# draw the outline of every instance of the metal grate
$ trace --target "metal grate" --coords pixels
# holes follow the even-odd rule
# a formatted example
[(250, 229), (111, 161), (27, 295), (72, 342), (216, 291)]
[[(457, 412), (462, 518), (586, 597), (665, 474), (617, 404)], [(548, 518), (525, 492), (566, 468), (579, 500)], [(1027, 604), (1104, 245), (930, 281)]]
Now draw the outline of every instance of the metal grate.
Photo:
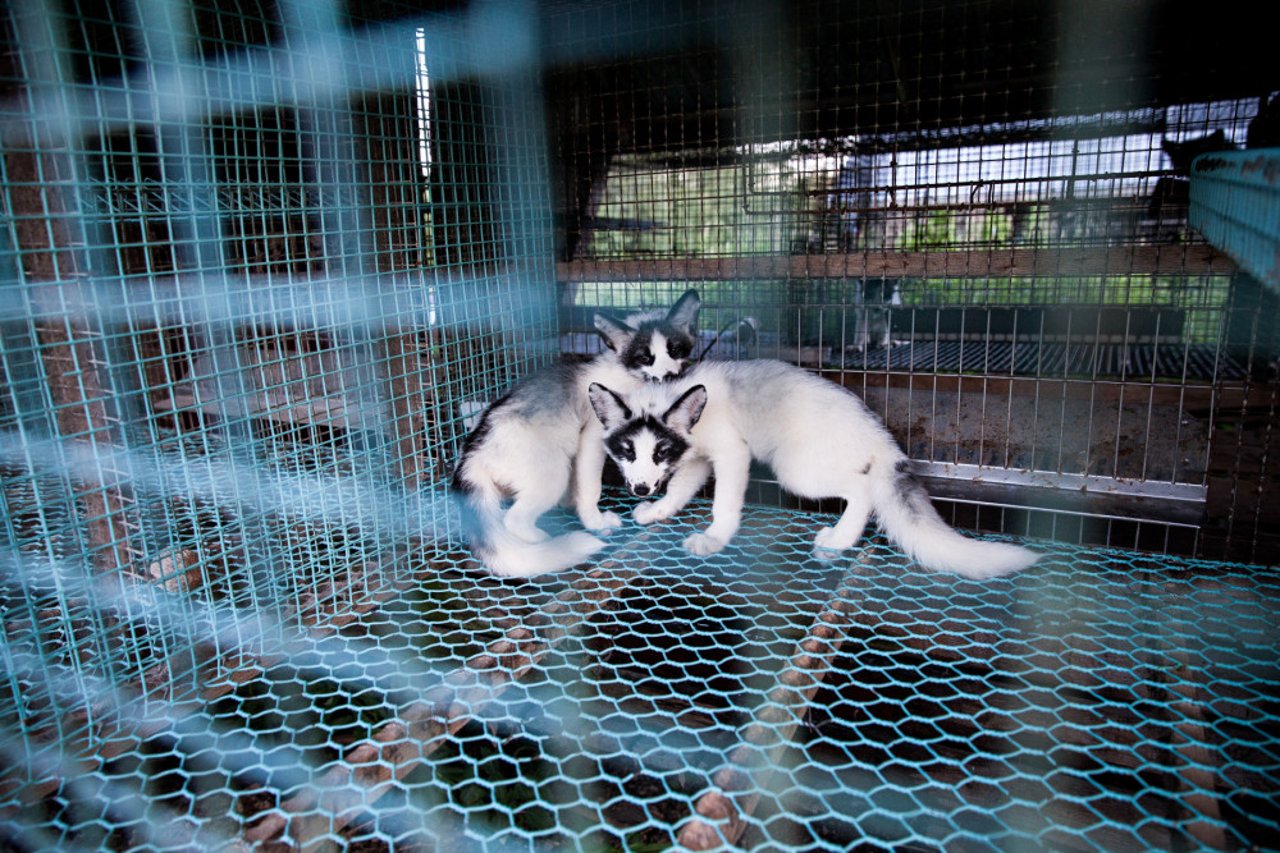
[[(1280, 272), (1273, 257), (1267, 257), (1277, 239), (1272, 225), (1276, 220), (1280, 164), (1272, 150), (1249, 154), (1222, 152), (1202, 156), (1193, 166), (1195, 178), (1191, 184), (1190, 221), (1252, 274), (1272, 288), (1280, 287)], [(1251, 128), (1251, 140), (1257, 136), (1258, 145), (1273, 149), (1280, 146), (1280, 131), (1275, 125), (1280, 124), (1280, 100), (1273, 100), (1261, 113)], [(1264, 130), (1257, 127), (1264, 122), (1271, 125)]]
[[(0, 845), (20, 850), (332, 847), (366, 849), (1013, 847), (1268, 848), (1280, 844), (1277, 585), (1273, 553), (1274, 300), (1186, 227), (1179, 143), (1240, 144), (1276, 83), (1265, 45), (1226, 40), (1217, 22), (1155, 4), (1147, 21), (1001, 3), (475, 4), (65, 1), (9, 4), (0, 18), (0, 173), (5, 211), (0, 315)], [(591, 311), (659, 306), (697, 285), (709, 358), (780, 357), (806, 365), (860, 393), (893, 429), (955, 525), (1041, 539), (1042, 563), (1021, 576), (980, 584), (924, 573), (873, 531), (850, 559), (820, 562), (808, 546), (827, 506), (795, 508), (761, 476), (741, 534), (723, 554), (695, 560), (679, 544), (710, 508), (698, 501), (671, 526), (619, 530), (598, 563), (530, 582), (497, 580), (470, 559), (444, 486), (466, 430), (511, 383), (565, 350), (583, 349)], [(1143, 30), (1146, 53), (1107, 35)]]
[[(235, 668), (219, 669), (206, 657), (193, 686), (167, 702), (98, 698), (104, 743), (89, 764), (53, 742), (30, 756), (40, 769), (66, 780), (34, 786), (43, 796), (9, 812), (19, 842), (170, 847), (268, 837), (285, 824), (295, 843), (322, 840), (466, 844), (713, 847), (725, 843), (847, 849), (849, 845), (1060, 844), (1101, 848), (1268, 845), (1280, 830), (1273, 794), (1280, 777), (1274, 611), (1280, 592), (1269, 569), (1059, 546), (1033, 573), (983, 585), (919, 572), (878, 538), (852, 562), (822, 563), (807, 555), (815, 517), (760, 507), (751, 511), (747, 534), (714, 560), (690, 560), (678, 543), (710, 509), (701, 503), (686, 521), (660, 531), (626, 535), (598, 569), (515, 586), (456, 568), (455, 553), (412, 544), (395, 584), (372, 585), (308, 635), (283, 630)], [(22, 683), (21, 722), (37, 732), (63, 704), (74, 664), (45, 654), (39, 680)], [(153, 630), (190, 604), (154, 587), (133, 592), (149, 605), (116, 627)], [(184, 638), (194, 644), (253, 624), (257, 617), (197, 611)], [(60, 640), (48, 624), (40, 629), (50, 649)]]

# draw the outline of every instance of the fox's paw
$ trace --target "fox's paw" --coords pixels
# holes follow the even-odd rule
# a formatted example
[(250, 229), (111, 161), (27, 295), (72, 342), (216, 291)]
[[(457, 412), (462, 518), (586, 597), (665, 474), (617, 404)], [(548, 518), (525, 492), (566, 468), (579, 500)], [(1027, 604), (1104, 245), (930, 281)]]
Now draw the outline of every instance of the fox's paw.
[(586, 525), (588, 530), (606, 535), (616, 529), (622, 526), (622, 520), (620, 516), (613, 512), (609, 511), (605, 511), (598, 514), (598, 518), (592, 520), (594, 523)]
[(632, 513), (634, 519), (641, 524), (648, 525), (667, 520), (672, 514), (662, 506), (662, 501), (652, 501), (639, 504), (635, 507)]
[(824, 527), (816, 535), (814, 541), (814, 549), (821, 551), (838, 552), (843, 551), (851, 547), (853, 543), (849, 542), (838, 536), (834, 527)]
[(723, 549), (727, 543), (704, 533), (696, 533), (685, 539), (684, 546), (690, 553), (700, 556), (705, 556), (716, 553)]

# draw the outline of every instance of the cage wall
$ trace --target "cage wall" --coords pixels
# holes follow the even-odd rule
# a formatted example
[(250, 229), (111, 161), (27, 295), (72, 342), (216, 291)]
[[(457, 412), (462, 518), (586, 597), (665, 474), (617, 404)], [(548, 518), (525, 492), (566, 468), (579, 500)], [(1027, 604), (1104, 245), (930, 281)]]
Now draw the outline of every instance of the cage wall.
[[(1047, 9), (1023, 3), (530, 3), (73, 2), (6, 7), (0, 86), (6, 245), (0, 309), (0, 531), (0, 838), (12, 848), (652, 849), (917, 847), (1268, 848), (1280, 837), (1280, 727), (1270, 445), (1275, 412), (1273, 296), (1185, 225), (1187, 158), (1204, 149), (1250, 145), (1277, 83), (1258, 28), (1240, 30), (1179, 3)], [(1026, 574), (982, 584), (926, 572), (874, 530), (844, 559), (818, 559), (809, 544), (833, 506), (798, 504), (758, 471), (742, 535), (723, 554), (695, 559), (680, 545), (711, 513), (703, 499), (669, 526), (621, 528), (597, 562), (524, 583), (487, 574), (464, 547), (445, 487), (464, 436), (509, 385), (563, 353), (593, 349), (592, 313), (666, 306), (690, 285), (701, 293), (706, 358), (780, 357), (848, 386), (884, 417), (953, 524), (1032, 540), (1042, 561)], [(605, 504), (625, 516), (632, 502), (613, 490)]]
[[(335, 3), (31, 3), (6, 8), (0, 86), (6, 228), (0, 299), (0, 481), (3, 491), (4, 680), (0, 692), (6, 793), (51, 779), (76, 779), (92, 759), (165, 763), (163, 746), (122, 746), (121, 738), (228, 732), (250, 698), (236, 685), (255, 676), (296, 698), (313, 694), (321, 676), (296, 664), (290, 638), (404, 579), (435, 551), (412, 542), (448, 542), (456, 524), (442, 497), (450, 466), (478, 411), (517, 377), (553, 358), (556, 349), (551, 230), (536, 74), (524, 63), (503, 68), (482, 58), (496, 43), (518, 47), (519, 10), (495, 17), (344, 9)], [(214, 843), (224, 835), (193, 836), (174, 813), (153, 830), (134, 823), (128, 802), (97, 826), (64, 801), (16, 822), (8, 799), (5, 826), (27, 827), (8, 841), (44, 850), (51, 844)], [(359, 714), (387, 717), (391, 701), (381, 697)], [(283, 655), (293, 669), (263, 677)], [(325, 743), (340, 751), (350, 724)], [(228, 691), (231, 710), (207, 704)]]

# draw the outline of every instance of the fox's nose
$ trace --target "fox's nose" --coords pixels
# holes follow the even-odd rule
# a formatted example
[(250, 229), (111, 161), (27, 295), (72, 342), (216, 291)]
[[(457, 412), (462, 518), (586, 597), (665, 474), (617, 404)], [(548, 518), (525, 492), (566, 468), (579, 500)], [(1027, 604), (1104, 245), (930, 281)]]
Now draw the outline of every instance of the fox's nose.
[(651, 488), (646, 484), (634, 484), (631, 489), (634, 495), (639, 496), (646, 496), (651, 493)]

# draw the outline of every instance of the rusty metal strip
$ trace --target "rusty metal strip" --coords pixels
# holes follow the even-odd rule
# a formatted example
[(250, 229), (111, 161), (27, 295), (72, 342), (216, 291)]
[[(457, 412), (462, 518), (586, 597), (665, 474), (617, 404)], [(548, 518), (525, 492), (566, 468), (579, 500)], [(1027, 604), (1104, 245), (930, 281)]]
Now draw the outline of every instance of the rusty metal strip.
[(1111, 273), (1196, 274), (1230, 275), (1237, 267), (1229, 257), (1205, 244), (1169, 246), (1137, 246), (1059, 249), (993, 249), (921, 252), (887, 250), (840, 254), (740, 256), (736, 257), (579, 261), (557, 263), (557, 279), (562, 283), (623, 281), (714, 280), (730, 281), (779, 278), (902, 277), (990, 277), (1046, 275), (1099, 275)]

